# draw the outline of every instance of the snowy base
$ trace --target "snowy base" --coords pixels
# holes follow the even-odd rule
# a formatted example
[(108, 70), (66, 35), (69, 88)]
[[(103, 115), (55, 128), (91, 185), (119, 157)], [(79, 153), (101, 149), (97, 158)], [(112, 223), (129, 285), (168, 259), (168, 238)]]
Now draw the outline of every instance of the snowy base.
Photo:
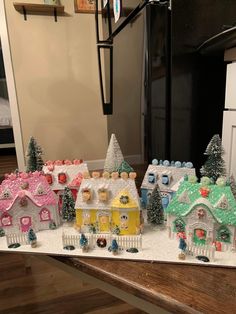
[(130, 253), (125, 250), (119, 251), (118, 255), (114, 255), (105, 248), (98, 248), (92, 249), (85, 253), (82, 252), (82, 249), (78, 248), (72, 251), (63, 249), (62, 238), (63, 232), (68, 235), (78, 235), (78, 232), (72, 227), (63, 226), (55, 230), (51, 230), (41, 231), (37, 233), (37, 247), (32, 249), (30, 245), (22, 245), (17, 248), (8, 248), (6, 241), (6, 237), (0, 237), (0, 251), (9, 252), (21, 252), (37, 254), (57, 255), (72, 256), (119, 259), (147, 261), (168, 262), (172, 263), (199, 264), (206, 266), (215, 266), (236, 267), (236, 252), (215, 252), (215, 257), (214, 261), (210, 260), (208, 263), (197, 260), (194, 256), (187, 255), (185, 260), (179, 260), (178, 256), (180, 252), (178, 248), (179, 242), (177, 239), (169, 239), (167, 230), (163, 227), (154, 227), (147, 225), (144, 230), (144, 233), (142, 237), (142, 249), (139, 249), (139, 253)]

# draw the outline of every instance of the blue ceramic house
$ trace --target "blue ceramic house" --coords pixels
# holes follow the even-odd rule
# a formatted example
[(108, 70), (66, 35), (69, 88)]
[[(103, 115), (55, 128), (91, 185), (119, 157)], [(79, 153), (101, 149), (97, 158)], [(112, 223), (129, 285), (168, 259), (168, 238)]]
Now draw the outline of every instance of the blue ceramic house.
[(190, 162), (182, 164), (182, 163), (178, 161), (174, 163), (173, 161), (171, 164), (167, 160), (163, 162), (161, 161), (157, 165), (158, 161), (154, 159), (153, 164), (149, 165), (144, 177), (141, 187), (141, 197), (143, 206), (146, 207), (149, 201), (150, 196), (157, 183), (158, 183), (162, 198), (162, 204), (164, 209), (167, 207), (174, 194), (177, 190), (180, 184), (183, 180), (185, 175), (195, 175), (195, 169), (191, 167), (194, 166)]

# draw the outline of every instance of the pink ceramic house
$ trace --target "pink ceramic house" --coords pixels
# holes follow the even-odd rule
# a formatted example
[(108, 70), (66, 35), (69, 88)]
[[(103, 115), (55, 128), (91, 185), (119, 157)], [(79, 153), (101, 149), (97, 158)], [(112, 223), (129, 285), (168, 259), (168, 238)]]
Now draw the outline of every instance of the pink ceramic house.
[(62, 201), (62, 197), (65, 187), (69, 187), (75, 200), (76, 200), (77, 195), (81, 182), (83, 178), (83, 174), (88, 171), (87, 164), (80, 160), (76, 159), (72, 161), (68, 160), (47, 161), (43, 167), (43, 171), (48, 182), (51, 188), (58, 196), (59, 201), (58, 206), (59, 212), (61, 212)]
[(42, 173), (36, 171), (32, 173), (22, 173), (6, 175), (5, 179), (0, 186), (0, 228), (4, 229), (6, 233), (17, 232), (26, 232), (32, 227), (35, 231), (49, 229), (50, 222), (54, 222), (57, 227), (60, 223), (60, 219), (57, 208), (58, 204), (58, 200), (56, 194), (51, 189), (45, 177)]

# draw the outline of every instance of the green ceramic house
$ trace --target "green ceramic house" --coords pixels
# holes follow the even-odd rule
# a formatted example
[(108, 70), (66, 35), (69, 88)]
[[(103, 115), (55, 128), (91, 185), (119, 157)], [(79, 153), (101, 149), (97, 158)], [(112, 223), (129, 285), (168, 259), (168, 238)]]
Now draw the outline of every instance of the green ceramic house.
[(229, 186), (210, 185), (204, 186), (200, 183), (191, 183), (188, 181), (183, 181), (172, 201), (166, 209), (167, 217), (167, 225), (170, 237), (173, 239), (178, 232), (185, 232), (188, 242), (192, 242), (197, 245), (211, 244), (215, 243), (218, 250), (236, 249), (236, 201)]

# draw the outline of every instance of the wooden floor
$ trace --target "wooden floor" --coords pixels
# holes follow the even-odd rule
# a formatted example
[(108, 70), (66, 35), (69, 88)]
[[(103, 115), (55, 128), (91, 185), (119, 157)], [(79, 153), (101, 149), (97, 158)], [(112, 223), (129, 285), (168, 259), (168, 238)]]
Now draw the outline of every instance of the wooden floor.
[(0, 155), (0, 178), (4, 176), (4, 174), (14, 172), (16, 170), (17, 166), (16, 156), (14, 155)]
[(62, 314), (66, 313), (71, 314), (78, 314), (82, 313), (91, 314), (140, 314), (145, 312), (143, 312), (92, 286), (81, 282), (68, 274), (35, 257), (31, 257), (31, 268), (25, 268), (25, 262), (21, 254), (10, 254), (0, 253), (0, 314), (36, 314), (40, 313), (51, 314)]

